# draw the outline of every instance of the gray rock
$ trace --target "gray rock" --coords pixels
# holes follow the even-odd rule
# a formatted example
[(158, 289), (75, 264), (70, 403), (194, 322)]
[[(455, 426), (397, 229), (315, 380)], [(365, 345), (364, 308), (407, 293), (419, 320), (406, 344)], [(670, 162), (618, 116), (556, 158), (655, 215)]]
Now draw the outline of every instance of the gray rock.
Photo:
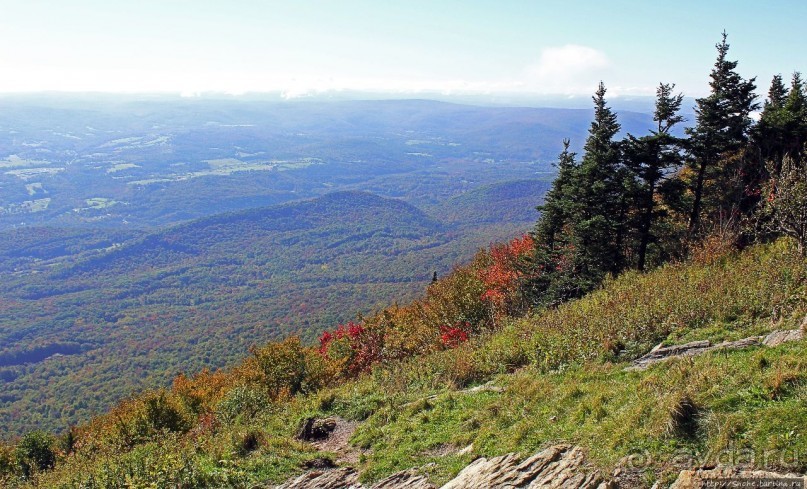
[(532, 456), (520, 461), (517, 454), (509, 454), (489, 459), (481, 458), (471, 463), (441, 489), (480, 489), (499, 488), (506, 489), (565, 488), (596, 489), (603, 481), (597, 472), (586, 470), (584, 453), (580, 448), (563, 445), (558, 445), (546, 449)]
[(762, 337), (758, 336), (746, 338), (740, 340), (732, 341), (726, 341), (714, 346), (712, 349), (716, 350), (729, 349), (741, 349), (753, 346), (758, 346), (762, 340)]
[(435, 489), (435, 485), (431, 484), (426, 476), (420, 474), (413, 470), (407, 470), (392, 475), (384, 479), (373, 485), (371, 489)]
[(629, 370), (642, 370), (655, 363), (676, 357), (693, 356), (698, 355), (710, 350), (712, 346), (708, 340), (696, 341), (680, 345), (674, 345), (666, 347), (656, 347), (645, 355), (634, 361)]
[(803, 329), (796, 329), (794, 330), (781, 330), (775, 331), (769, 334), (763, 339), (762, 343), (767, 346), (774, 347), (786, 342), (802, 340), (804, 337), (804, 333)]
[(643, 370), (652, 364), (672, 358), (689, 357), (699, 355), (710, 351), (734, 349), (740, 349), (760, 345), (774, 347), (786, 342), (803, 340), (807, 328), (807, 315), (799, 329), (775, 331), (765, 336), (755, 336), (733, 341), (728, 341), (713, 345), (708, 340), (696, 341), (684, 344), (665, 347), (658, 345), (645, 355), (633, 361), (632, 365), (625, 370)]
[[(614, 489), (614, 484), (603, 479), (599, 473), (586, 465), (585, 455), (582, 449), (566, 445), (553, 446), (522, 460), (520, 456), (514, 453), (488, 459), (480, 458), (471, 463), (441, 489), (576, 489)], [(274, 489), (365, 489), (358, 481), (358, 474), (353, 468), (340, 468), (331, 470), (316, 470), (308, 472), (279, 486)], [(368, 489), (435, 489), (426, 476), (415, 470), (408, 470), (391, 475)]]
[(276, 489), (362, 489), (362, 485), (358, 481), (358, 474), (353, 468), (340, 468), (326, 471), (318, 470), (307, 472), (294, 479), (276, 487)]
[(759, 336), (754, 336), (734, 341), (728, 341), (713, 345), (707, 340), (697, 341), (684, 344), (665, 347), (656, 346), (649, 352), (645, 355), (633, 361), (632, 365), (626, 368), (626, 370), (643, 370), (653, 364), (673, 358), (691, 357), (703, 354), (712, 351), (741, 349), (759, 345), (764, 342), (763, 337)]
[[(332, 470), (316, 470), (307, 472), (281, 485), (275, 487), (275, 489), (363, 489), (367, 487), (358, 482), (358, 473), (352, 468), (346, 467)], [(368, 489), (435, 489), (434, 485), (429, 482), (427, 477), (418, 473), (414, 470), (407, 470), (392, 475), (378, 482)]]

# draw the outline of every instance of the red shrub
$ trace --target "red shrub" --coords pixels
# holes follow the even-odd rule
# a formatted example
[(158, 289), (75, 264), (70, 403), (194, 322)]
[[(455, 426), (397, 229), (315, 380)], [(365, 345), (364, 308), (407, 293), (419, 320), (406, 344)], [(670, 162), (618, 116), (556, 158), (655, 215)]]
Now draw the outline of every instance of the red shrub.
[(368, 328), (361, 324), (350, 321), (345, 325), (340, 324), (333, 332), (326, 331), (319, 337), (320, 345), (319, 350), (320, 354), (332, 360), (341, 361), (346, 374), (353, 376), (369, 369), (372, 365), (381, 361), (384, 343), (384, 333), (377, 328)]
[(468, 340), (469, 334), (468, 332), (472, 326), (467, 322), (458, 322), (453, 326), (444, 325), (440, 326), (440, 338), (443, 345), (448, 348), (455, 348), (460, 344)]
[(520, 280), (524, 277), (523, 267), (518, 266), (524, 259), (535, 251), (535, 243), (532, 237), (528, 235), (524, 235), (507, 243), (493, 246), (489, 253), (489, 263), (477, 271), (477, 276), (484, 283), (485, 291), (480, 298), (489, 304), (496, 314), (506, 314), (512, 312), (513, 303), (517, 295)]

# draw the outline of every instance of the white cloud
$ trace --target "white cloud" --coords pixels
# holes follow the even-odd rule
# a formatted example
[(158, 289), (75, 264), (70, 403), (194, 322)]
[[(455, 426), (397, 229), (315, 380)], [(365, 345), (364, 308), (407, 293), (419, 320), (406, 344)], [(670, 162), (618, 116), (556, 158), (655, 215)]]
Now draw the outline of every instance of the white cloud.
[(526, 73), (527, 84), (536, 90), (545, 93), (587, 93), (594, 87), (610, 64), (608, 57), (603, 52), (593, 48), (579, 45), (571, 44), (557, 47), (550, 47), (543, 49), (537, 64), (527, 68)]

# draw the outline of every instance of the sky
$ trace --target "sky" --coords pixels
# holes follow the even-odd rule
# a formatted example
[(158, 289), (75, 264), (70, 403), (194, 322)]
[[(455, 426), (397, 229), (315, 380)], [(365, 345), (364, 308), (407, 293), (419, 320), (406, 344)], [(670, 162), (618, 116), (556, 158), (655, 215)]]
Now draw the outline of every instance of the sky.
[(744, 77), (758, 76), (759, 93), (765, 93), (773, 74), (807, 70), (807, 36), (802, 35), (807, 19), (807, 1), (713, 0), (662, 2), (617, 0), (613, 1), (351, 0), (0, 0), (0, 93), (53, 91), (199, 94), (205, 92), (240, 93), (280, 91), (288, 99), (321, 92), (350, 90), (414, 94), (431, 91), (443, 93), (590, 95), (602, 79), (612, 96), (653, 94), (659, 82), (672, 82), (688, 96), (700, 96), (708, 92), (708, 75), (715, 58), (715, 46), (724, 28), (729, 36), (730, 58), (740, 60), (738, 70)]

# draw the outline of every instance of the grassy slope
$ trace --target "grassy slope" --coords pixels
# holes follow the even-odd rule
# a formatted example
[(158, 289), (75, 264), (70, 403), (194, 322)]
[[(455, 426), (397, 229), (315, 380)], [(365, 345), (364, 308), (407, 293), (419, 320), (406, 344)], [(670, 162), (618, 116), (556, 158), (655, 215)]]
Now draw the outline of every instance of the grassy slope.
[[(733, 255), (688, 265), (671, 265), (646, 275), (628, 274), (583, 299), (546, 312), (509, 322), (499, 331), (451, 350), (376, 369), (372, 374), (338, 387), (285, 403), (263, 406), (255, 416), (241, 416), (213, 428), (198, 426), (186, 437), (167, 436), (125, 453), (95, 453), (92, 458), (74, 457), (39, 483), (46, 487), (70, 487), (92, 474), (99, 487), (124, 475), (165, 481), (183, 479), (196, 485), (237, 486), (256, 481), (281, 480), (302, 470), (301, 462), (321, 455), (292, 437), (299, 420), (310, 415), (333, 414), (364, 421), (351, 441), (369, 451), (358, 461), (365, 480), (374, 480), (398, 470), (426, 464), (435, 482), (445, 481), (477, 455), (496, 455), (512, 451), (530, 452), (553, 441), (569, 441), (587, 447), (593, 462), (609, 472), (622, 458), (640, 453), (640, 475), (647, 482), (670, 477), (679, 469), (674, 462), (692, 465), (683, 455), (722, 457), (726, 454), (748, 458), (749, 451), (774, 453), (770, 466), (784, 450), (807, 452), (807, 368), (807, 343), (797, 342), (770, 349), (760, 347), (659, 364), (644, 372), (624, 372), (625, 363), (664, 339), (669, 342), (703, 338), (721, 340), (798, 326), (807, 311), (807, 265), (785, 240)], [(462, 393), (463, 387), (490, 380), (506, 389), (502, 392)], [(238, 451), (250, 431), (264, 440), (259, 449), (246, 454)], [(440, 456), (436, 453), (447, 446), (462, 447), (473, 443), (471, 454)], [(697, 408), (697, 416), (685, 416), (676, 422), (674, 414), (687, 399)], [(789, 468), (806, 470), (804, 459)], [(765, 465), (758, 455), (756, 465)]]

